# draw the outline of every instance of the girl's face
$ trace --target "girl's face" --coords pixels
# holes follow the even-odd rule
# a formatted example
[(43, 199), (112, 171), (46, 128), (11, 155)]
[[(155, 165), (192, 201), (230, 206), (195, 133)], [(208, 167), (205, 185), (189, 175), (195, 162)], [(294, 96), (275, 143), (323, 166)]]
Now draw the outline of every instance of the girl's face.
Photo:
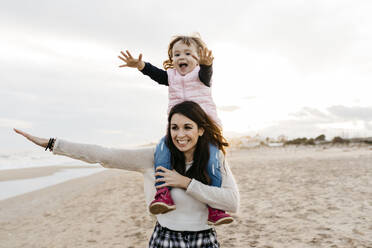
[(199, 136), (202, 136), (204, 132), (204, 128), (198, 128), (198, 125), (193, 121), (185, 116), (177, 113), (172, 116), (170, 124), (170, 132), (172, 140), (177, 149), (184, 153), (187, 162), (193, 161), (193, 156)]
[(176, 42), (173, 47), (172, 50), (172, 59), (174, 68), (183, 76), (190, 72), (194, 70), (194, 68), (198, 65), (198, 61), (192, 56), (194, 56), (198, 58), (197, 48), (195, 44), (193, 43), (189, 46), (184, 43), (180, 40), (181, 41)]

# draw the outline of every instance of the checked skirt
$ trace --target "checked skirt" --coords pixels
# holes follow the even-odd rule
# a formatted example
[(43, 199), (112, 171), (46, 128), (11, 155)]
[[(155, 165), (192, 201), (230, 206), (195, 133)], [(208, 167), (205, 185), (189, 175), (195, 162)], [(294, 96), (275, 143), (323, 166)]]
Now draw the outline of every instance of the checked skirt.
[(213, 228), (206, 230), (189, 232), (191, 231), (174, 231), (167, 228), (163, 227), (157, 222), (155, 228), (150, 240), (149, 244), (149, 248), (219, 248), (220, 246), (217, 240), (216, 232)]

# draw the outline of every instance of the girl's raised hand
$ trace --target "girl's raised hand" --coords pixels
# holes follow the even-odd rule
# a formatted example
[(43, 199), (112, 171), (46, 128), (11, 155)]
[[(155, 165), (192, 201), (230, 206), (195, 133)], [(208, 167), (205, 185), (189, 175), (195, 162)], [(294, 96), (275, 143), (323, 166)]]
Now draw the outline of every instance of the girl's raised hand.
[(120, 52), (123, 57), (119, 56), (117, 57), (126, 63), (118, 67), (127, 67), (138, 68), (136, 69), (141, 70), (144, 68), (145, 64), (142, 60), (142, 54), (139, 55), (138, 59), (133, 58), (133, 57), (127, 49), (126, 52), (126, 53), (122, 51)]
[(41, 138), (37, 137), (22, 131), (14, 128), (13, 130), (17, 133), (23, 136), (35, 144), (42, 147), (46, 148), (48, 144), (49, 140), (50, 139)]
[(205, 48), (204, 49), (200, 48), (199, 51), (199, 55), (200, 57), (198, 58), (194, 56), (193, 57), (198, 60), (200, 65), (204, 65), (211, 66), (213, 62), (214, 58), (212, 54), (212, 51)]

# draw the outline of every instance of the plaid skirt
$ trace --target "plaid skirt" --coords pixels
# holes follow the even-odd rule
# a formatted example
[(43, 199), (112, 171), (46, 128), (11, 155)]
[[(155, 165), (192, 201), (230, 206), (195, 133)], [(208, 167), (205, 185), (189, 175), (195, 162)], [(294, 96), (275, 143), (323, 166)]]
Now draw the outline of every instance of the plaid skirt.
[(155, 228), (150, 240), (149, 244), (149, 248), (219, 248), (220, 246), (217, 240), (217, 236), (215, 230), (212, 228), (207, 230), (199, 231), (174, 231), (167, 228), (163, 227), (157, 222)]

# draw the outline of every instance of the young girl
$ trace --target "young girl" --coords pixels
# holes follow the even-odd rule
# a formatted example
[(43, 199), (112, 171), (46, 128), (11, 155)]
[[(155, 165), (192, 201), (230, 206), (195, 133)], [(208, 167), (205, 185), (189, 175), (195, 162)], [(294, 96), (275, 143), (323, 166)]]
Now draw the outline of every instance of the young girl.
[[(177, 104), (187, 100), (197, 102), (203, 109), (219, 126), (222, 129), (221, 121), (217, 116), (216, 106), (212, 98), (211, 91), (212, 64), (213, 60), (212, 52), (208, 50), (205, 44), (199, 37), (189, 36), (176, 36), (170, 43), (168, 49), (168, 59), (163, 64), (165, 71), (142, 61), (142, 53), (137, 59), (132, 56), (129, 51), (121, 52), (123, 57), (119, 56), (126, 64), (119, 66), (136, 68), (144, 74), (148, 76), (160, 84), (168, 86), (169, 99), (168, 110), (168, 115), (171, 108)], [(161, 169), (157, 168), (161, 166), (171, 170), (170, 151), (163, 137), (156, 148), (155, 155), (156, 184), (157, 192), (154, 200), (149, 207), (149, 211), (153, 214), (163, 214), (176, 208), (170, 193), (170, 188), (163, 184), (161, 180)], [(209, 158), (207, 170), (210, 180), (210, 185), (218, 187), (221, 187), (221, 175), (220, 171), (219, 150), (215, 145), (209, 144)], [(212, 208), (208, 205), (208, 223), (217, 225), (231, 223), (233, 218), (222, 210)], [(184, 126), (185, 131), (183, 137), (177, 141), (180, 146), (187, 149), (190, 141), (187, 131), (190, 127)]]

